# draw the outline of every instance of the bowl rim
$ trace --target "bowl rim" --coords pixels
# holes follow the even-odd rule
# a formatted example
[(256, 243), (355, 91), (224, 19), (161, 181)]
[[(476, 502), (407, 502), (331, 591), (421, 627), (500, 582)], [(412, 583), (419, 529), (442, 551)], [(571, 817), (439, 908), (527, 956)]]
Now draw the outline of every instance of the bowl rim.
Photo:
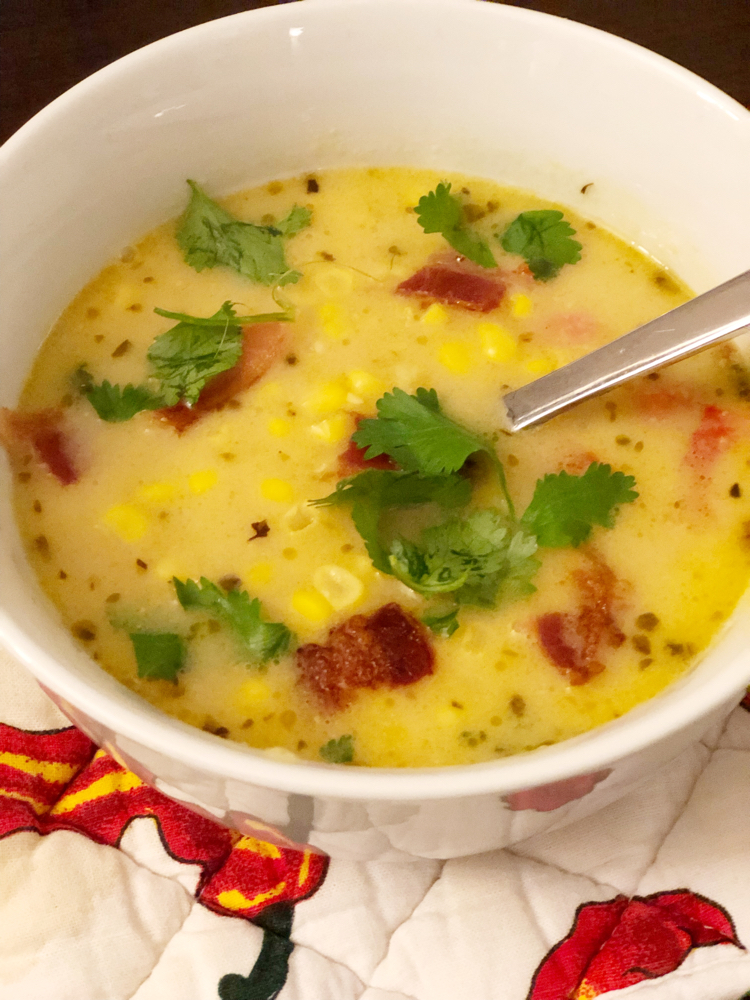
[[(161, 712), (121, 685), (111, 692), (93, 687), (41, 648), (0, 608), (0, 640), (10, 652), (59, 697), (119, 735), (204, 773), (287, 792), (350, 800), (433, 800), (512, 791), (540, 786), (597, 770), (679, 732), (731, 699), (750, 679), (750, 663), (735, 655), (706, 686), (686, 694), (679, 679), (661, 693), (619, 719), (554, 745), (484, 763), (416, 768), (389, 768), (347, 767), (307, 761), (280, 761), (241, 743), (222, 740)], [(23, 150), (24, 143), (100, 85), (153, 60), (169, 48), (182, 46), (197, 35), (208, 38), (231, 22), (244, 28), (266, 21), (284, 23), (317, 17), (316, 13), (344, 8), (429, 8), (433, 16), (437, 6), (463, 11), (467, 16), (534, 24), (554, 22), (559, 33), (592, 39), (597, 47), (607, 46), (669, 78), (750, 130), (750, 111), (698, 75), (641, 46), (585, 24), (533, 10), (473, 0), (307, 0), (290, 3), (244, 11), (195, 26), (157, 40), (115, 61), (84, 79), (43, 108), (0, 147), (0, 171), (7, 160)]]

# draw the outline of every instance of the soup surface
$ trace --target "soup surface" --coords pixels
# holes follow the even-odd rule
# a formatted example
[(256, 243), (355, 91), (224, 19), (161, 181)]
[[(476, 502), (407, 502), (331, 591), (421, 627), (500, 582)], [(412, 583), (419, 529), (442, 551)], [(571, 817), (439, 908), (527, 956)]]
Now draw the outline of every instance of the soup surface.
[[(308, 759), (376, 766), (432, 766), (488, 760), (565, 739), (624, 713), (682, 674), (727, 618), (750, 577), (750, 517), (746, 502), (749, 379), (734, 347), (718, 348), (593, 400), (537, 429), (510, 436), (500, 430), (499, 397), (685, 301), (689, 291), (658, 264), (595, 225), (524, 192), (454, 175), (450, 189), (432, 172), (398, 169), (333, 171), (274, 183), (213, 203), (194, 187), (188, 214), (155, 230), (102, 271), (65, 311), (39, 352), (16, 413), (4, 413), (3, 433), (16, 469), (16, 516), (38, 578), (74, 634), (104, 669), (164, 711), (215, 734)], [(279, 313), (283, 318), (250, 323), (248, 316)]]

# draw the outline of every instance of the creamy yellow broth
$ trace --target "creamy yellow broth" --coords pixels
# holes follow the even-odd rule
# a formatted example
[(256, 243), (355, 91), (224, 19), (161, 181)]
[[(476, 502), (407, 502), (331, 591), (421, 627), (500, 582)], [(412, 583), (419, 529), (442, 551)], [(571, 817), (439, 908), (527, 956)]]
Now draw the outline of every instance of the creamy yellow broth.
[[(288, 180), (232, 196), (221, 203), (236, 216), (253, 221), (279, 219), (297, 202), (312, 209), (312, 224), (287, 242), (287, 258), (304, 276), (282, 292), (297, 308), (289, 335), (294, 364), (282, 358), (231, 407), (208, 415), (181, 435), (146, 411), (123, 423), (105, 423), (71, 387), (71, 373), (84, 361), (98, 381), (142, 383), (149, 375), (145, 353), (155, 337), (175, 324), (154, 314), (154, 306), (207, 317), (229, 299), (245, 314), (275, 310), (269, 290), (221, 267), (197, 273), (183, 261), (172, 221), (158, 228), (102, 271), (68, 307), (42, 346), (24, 390), (21, 411), (64, 405), (79, 448), (81, 481), (64, 487), (35, 460), (17, 467), (15, 509), (32, 565), (64, 620), (104, 669), (157, 706), (188, 723), (261, 748), (280, 747), (314, 761), (330, 739), (352, 735), (356, 765), (421, 766), (479, 762), (565, 739), (627, 712), (684, 672), (729, 614), (750, 576), (745, 524), (748, 445), (738, 433), (704, 471), (685, 462), (701, 411), (677, 406), (658, 419), (637, 404), (638, 395), (670, 387), (745, 417), (747, 388), (739, 360), (728, 347), (709, 352), (581, 406), (541, 428), (508, 438), (498, 432), (498, 397), (685, 301), (689, 291), (663, 268), (611, 234), (565, 210), (583, 247), (581, 260), (547, 283), (513, 279), (499, 308), (484, 315), (394, 294), (396, 286), (446, 245), (441, 235), (424, 235), (411, 207), (442, 178), (416, 169), (327, 171), (317, 176), (318, 192), (308, 192), (307, 178)], [(434, 637), (435, 673), (407, 687), (360, 691), (340, 711), (324, 710), (298, 682), (293, 652), (263, 668), (248, 663), (232, 634), (204, 614), (182, 610), (170, 579), (239, 577), (242, 587), (262, 601), (266, 620), (285, 622), (301, 642), (324, 642), (332, 626), (395, 601), (419, 619), (429, 601), (373, 567), (347, 508), (312, 508), (306, 501), (330, 494), (339, 476), (338, 461), (354, 428), (352, 413), (374, 415), (376, 399), (395, 385), (413, 394), (419, 386), (434, 387), (450, 417), (496, 439), (517, 509), (529, 504), (537, 479), (591, 457), (635, 477), (640, 499), (619, 509), (613, 530), (596, 527), (580, 549), (541, 549), (536, 594), (500, 603), (496, 610), (462, 607), (459, 630), (450, 638)], [(572, 574), (594, 555), (611, 567), (618, 581), (616, 619), (627, 640), (604, 653), (604, 671), (577, 687), (543, 653), (533, 623), (542, 613), (575, 609), (577, 597)], [(488, 236), (504, 229), (519, 212), (550, 206), (533, 195), (454, 175), (452, 187), (476, 208), (476, 228)], [(128, 631), (137, 626), (180, 633), (188, 642), (187, 662), (176, 683), (139, 679)], [(503, 506), (496, 480), (487, 475), (475, 485), (473, 504)], [(499, 264), (511, 270), (519, 265), (492, 240)], [(251, 541), (251, 523), (264, 520), (271, 532)]]

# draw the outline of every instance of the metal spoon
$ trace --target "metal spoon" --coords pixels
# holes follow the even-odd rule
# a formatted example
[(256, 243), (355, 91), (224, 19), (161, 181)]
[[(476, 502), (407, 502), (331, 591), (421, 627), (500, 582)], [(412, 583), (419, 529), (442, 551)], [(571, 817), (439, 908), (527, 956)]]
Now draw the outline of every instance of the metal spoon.
[(750, 270), (699, 296), (604, 346), (504, 396), (502, 402), (505, 429), (512, 432), (540, 424), (582, 401), (638, 376), (673, 363), (717, 343), (735, 336), (744, 328), (750, 327)]

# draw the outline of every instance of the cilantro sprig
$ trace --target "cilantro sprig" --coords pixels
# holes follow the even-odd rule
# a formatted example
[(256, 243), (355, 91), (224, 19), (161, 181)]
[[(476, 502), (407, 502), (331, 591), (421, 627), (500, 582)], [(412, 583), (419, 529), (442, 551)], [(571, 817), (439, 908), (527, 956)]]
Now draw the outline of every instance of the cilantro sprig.
[(466, 506), (472, 493), (469, 481), (455, 474), (423, 476), (416, 472), (398, 472), (370, 469), (358, 475), (339, 481), (334, 494), (310, 502), (317, 506), (336, 506), (351, 503), (352, 519), (376, 568), (385, 573), (392, 574), (388, 551), (381, 532), (381, 519), (388, 510), (411, 507), (433, 503), (447, 509)]
[[(107, 379), (97, 386), (90, 377), (88, 382), (81, 390), (93, 407), (100, 418), (107, 422), (123, 422), (129, 420), (140, 411), (158, 409), (168, 404), (163, 396), (152, 391), (148, 386), (128, 384), (122, 388), (119, 384), (112, 385)], [(83, 365), (79, 371), (85, 371)]]
[[(636, 500), (635, 479), (596, 461), (579, 477), (564, 471), (539, 480), (531, 503), (520, 518), (516, 517), (499, 458), (490, 442), (452, 421), (442, 413), (436, 391), (419, 388), (414, 396), (396, 388), (377, 401), (377, 417), (361, 421), (352, 439), (368, 459), (387, 454), (403, 467), (398, 471), (370, 469), (339, 482), (333, 494), (310, 502), (316, 505), (351, 505), (352, 519), (377, 570), (392, 575), (425, 597), (448, 598), (454, 602), (454, 608), (437, 607), (427, 612), (423, 620), (436, 634), (448, 637), (458, 628), (457, 606), (494, 607), (501, 596), (530, 594), (535, 589), (532, 580), (541, 563), (534, 556), (539, 547), (577, 546), (588, 538), (595, 524), (611, 529), (618, 506)], [(418, 539), (386, 536), (383, 523), (387, 511), (435, 503), (444, 509), (466, 508), (471, 500), (471, 482), (458, 474), (468, 458), (479, 451), (489, 455), (498, 471), (508, 510), (504, 513), (496, 508), (474, 509), (424, 529)]]
[(546, 547), (576, 547), (588, 538), (594, 524), (611, 529), (614, 525), (614, 514), (619, 505), (633, 502), (640, 495), (633, 490), (635, 478), (619, 471), (613, 472), (608, 464), (591, 463), (585, 473), (579, 477), (563, 471), (556, 474), (549, 474), (537, 482), (532, 500), (521, 518), (521, 524), (536, 535), (539, 545)]
[(175, 577), (172, 581), (180, 604), (186, 609), (201, 609), (209, 612), (229, 626), (253, 662), (264, 663), (270, 659), (277, 660), (288, 649), (293, 637), (291, 632), (284, 624), (265, 622), (261, 619), (261, 602), (256, 598), (251, 600), (247, 592), (240, 590), (225, 591), (203, 576), (198, 583), (191, 579), (181, 581)]
[(365, 458), (370, 459), (386, 453), (405, 470), (418, 472), (423, 476), (448, 474), (459, 471), (471, 455), (481, 451), (488, 455), (497, 472), (510, 515), (514, 514), (513, 505), (508, 491), (503, 467), (492, 444), (482, 437), (473, 433), (443, 414), (436, 391), (432, 389), (418, 388), (415, 395), (411, 395), (395, 387), (391, 393), (387, 393), (377, 401), (377, 418), (361, 420), (352, 439), (359, 448), (366, 448)]
[(427, 596), (451, 593), (456, 603), (491, 607), (495, 605), (501, 584), (513, 583), (518, 593), (530, 593), (535, 589), (530, 581), (540, 564), (533, 556), (537, 548), (537, 538), (508, 523), (499, 510), (490, 508), (473, 511), (466, 517), (453, 519), (424, 530), (417, 544), (398, 537), (391, 545), (389, 560), (394, 575), (412, 589)]
[(448, 243), (461, 255), (486, 268), (495, 268), (497, 264), (487, 241), (471, 230), (467, 224), (462, 203), (459, 198), (451, 194), (451, 183), (440, 182), (435, 190), (422, 197), (415, 208), (418, 223), (426, 234), (441, 233)]
[(564, 264), (574, 264), (580, 260), (582, 245), (572, 238), (577, 232), (563, 217), (563, 213), (557, 210), (535, 210), (521, 213), (508, 227), (502, 235), (497, 236), (505, 252), (523, 255), (536, 281), (547, 281), (556, 276)]
[(177, 682), (177, 673), (183, 669), (185, 657), (185, 645), (181, 637), (174, 633), (140, 632), (131, 632), (130, 637), (136, 659), (138, 677), (153, 680), (159, 679)]
[(180, 221), (176, 236), (178, 244), (183, 252), (185, 261), (197, 271), (218, 266), (226, 266), (254, 282), (269, 286), (298, 282), (302, 274), (298, 271), (290, 269), (286, 261), (284, 240), (300, 231), (310, 223), (311, 214), (308, 209), (295, 205), (286, 217), (274, 225), (259, 225), (239, 220), (208, 197), (195, 181), (187, 180), (192, 192), (189, 204)]

